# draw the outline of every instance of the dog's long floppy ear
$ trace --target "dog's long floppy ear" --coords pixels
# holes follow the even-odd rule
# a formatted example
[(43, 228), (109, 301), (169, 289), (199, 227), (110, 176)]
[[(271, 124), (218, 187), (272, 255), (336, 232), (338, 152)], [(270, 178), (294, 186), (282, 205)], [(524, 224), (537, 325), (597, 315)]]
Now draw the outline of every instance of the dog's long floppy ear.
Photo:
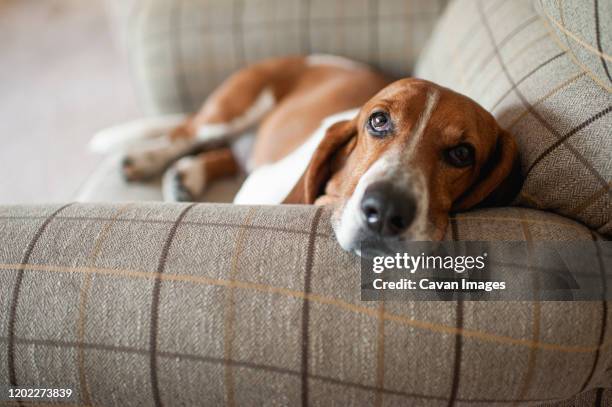
[(495, 151), (482, 168), (480, 178), (453, 204), (453, 210), (456, 211), (466, 210), (487, 201), (487, 205), (494, 205), (511, 200), (521, 188), (522, 181), (518, 159), (518, 147), (513, 137), (506, 131), (500, 130), (497, 140)]
[(357, 134), (356, 125), (356, 119), (351, 120), (341, 121), (336, 123), (329, 127), (323, 139), (315, 151), (307, 168), (304, 173), (283, 202), (289, 204), (313, 204), (317, 198), (323, 191), (326, 183), (331, 176), (333, 160), (342, 147), (343, 147)]

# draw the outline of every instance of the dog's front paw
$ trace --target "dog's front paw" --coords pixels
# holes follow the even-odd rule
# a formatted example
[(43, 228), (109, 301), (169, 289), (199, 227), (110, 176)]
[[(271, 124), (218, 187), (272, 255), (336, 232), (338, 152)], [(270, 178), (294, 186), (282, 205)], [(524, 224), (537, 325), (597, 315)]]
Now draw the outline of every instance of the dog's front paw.
[(121, 162), (121, 172), (126, 181), (130, 182), (135, 181), (145, 181), (161, 174), (174, 157), (173, 152), (170, 147), (164, 146), (150, 146), (148, 147), (128, 152)]
[(165, 172), (162, 182), (163, 196), (165, 201), (194, 201), (201, 197), (206, 187), (206, 175), (203, 160), (193, 157), (188, 156), (180, 159)]

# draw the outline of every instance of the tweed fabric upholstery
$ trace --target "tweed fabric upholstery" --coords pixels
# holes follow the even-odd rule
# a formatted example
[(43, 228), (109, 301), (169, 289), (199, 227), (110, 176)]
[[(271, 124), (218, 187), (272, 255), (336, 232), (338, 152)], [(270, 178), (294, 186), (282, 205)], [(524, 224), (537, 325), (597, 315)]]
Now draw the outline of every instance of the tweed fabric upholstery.
[(340, 55), (371, 64), (395, 76), (404, 76), (410, 72), (446, 1), (394, 0), (348, 0), (337, 2), (322, 0), (152, 0), (139, 2), (131, 14), (127, 44), (142, 100), (150, 113), (191, 112), (199, 108), (205, 97), (231, 73), (261, 59), (298, 54), (326, 53)]
[[(528, 0), (458, 0), (449, 5), (417, 66), (416, 75), (439, 83), (471, 97), (494, 114), (502, 126), (514, 135), (520, 146), (522, 171), (526, 180), (516, 204), (556, 212), (579, 221), (607, 236), (612, 236), (612, 193), (610, 189), (612, 178), (612, 98), (609, 85), (594, 70), (594, 62), (587, 64), (584, 57), (576, 57), (579, 46), (572, 43), (573, 52), (562, 40), (547, 15), (555, 1), (538, 3)], [(579, 11), (565, 13), (567, 27), (583, 27), (577, 34), (594, 41), (596, 30), (593, 10), (597, 0), (562, 2), (589, 12), (578, 17)], [(608, 27), (612, 26), (612, 12), (599, 15), (599, 25)], [(612, 48), (609, 28), (606, 35), (599, 36), (603, 50)], [(609, 10), (610, 1), (599, 1), (601, 10)]]
[(133, 13), (137, 10), (140, 0), (104, 0), (111, 26), (111, 30), (121, 51), (126, 51), (128, 42), (128, 36), (132, 27), (130, 24), (133, 17)]
[(589, 73), (592, 79), (612, 93), (612, 3), (608, 0), (592, 0), (588, 1), (580, 0), (539, 0), (537, 4), (539, 13), (546, 19), (548, 25), (552, 28), (555, 39), (561, 42), (571, 57)]
[[(333, 237), (327, 210), (311, 206), (242, 207), (234, 205), (129, 203), (0, 207), (0, 384), (70, 386), (78, 393), (78, 405), (112, 406), (237, 405), (386, 405), (443, 406), (540, 404), (578, 397), (573, 405), (593, 406), (612, 401), (610, 392), (602, 389), (612, 384), (612, 313), (607, 302), (360, 302), (359, 259), (342, 251)], [(571, 220), (533, 210), (505, 208), (462, 214), (452, 220), (448, 239), (564, 240), (597, 238), (589, 230)]]

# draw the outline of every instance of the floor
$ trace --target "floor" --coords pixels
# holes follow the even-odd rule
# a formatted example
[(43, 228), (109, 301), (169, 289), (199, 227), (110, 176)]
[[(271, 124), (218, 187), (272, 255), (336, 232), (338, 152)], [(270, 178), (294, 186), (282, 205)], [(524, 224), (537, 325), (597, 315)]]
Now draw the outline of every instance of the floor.
[(0, 195), (0, 204), (61, 202), (70, 200), (101, 158), (89, 152), (87, 148), (88, 140), (95, 131), (139, 116), (140, 112), (130, 79), (130, 73), (117, 41), (111, 32), (106, 1), (102, 0), (0, 0), (0, 116)]

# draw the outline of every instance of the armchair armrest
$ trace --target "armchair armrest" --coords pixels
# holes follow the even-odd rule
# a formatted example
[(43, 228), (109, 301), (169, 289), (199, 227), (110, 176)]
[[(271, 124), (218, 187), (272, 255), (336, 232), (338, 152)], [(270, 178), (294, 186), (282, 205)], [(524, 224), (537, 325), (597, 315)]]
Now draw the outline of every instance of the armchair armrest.
[[(609, 328), (612, 324), (612, 315), (606, 302), (360, 302), (359, 258), (342, 251), (335, 241), (326, 209), (309, 206), (273, 206), (251, 207), (215, 204), (166, 204), (141, 202), (118, 204), (85, 204), (0, 207), (0, 385), (70, 387), (76, 392), (75, 400), (84, 405), (113, 406), (149, 405), (292, 404), (358, 405), (383, 400), (387, 403), (434, 406), (453, 401), (483, 405), (510, 405), (517, 401), (591, 400), (612, 395), (595, 388), (609, 385), (612, 361)], [(540, 239), (590, 239), (590, 231), (574, 222), (537, 211), (505, 208), (460, 215), (449, 235), (465, 239), (495, 239), (501, 228), (508, 239), (520, 240), (525, 226)]]

